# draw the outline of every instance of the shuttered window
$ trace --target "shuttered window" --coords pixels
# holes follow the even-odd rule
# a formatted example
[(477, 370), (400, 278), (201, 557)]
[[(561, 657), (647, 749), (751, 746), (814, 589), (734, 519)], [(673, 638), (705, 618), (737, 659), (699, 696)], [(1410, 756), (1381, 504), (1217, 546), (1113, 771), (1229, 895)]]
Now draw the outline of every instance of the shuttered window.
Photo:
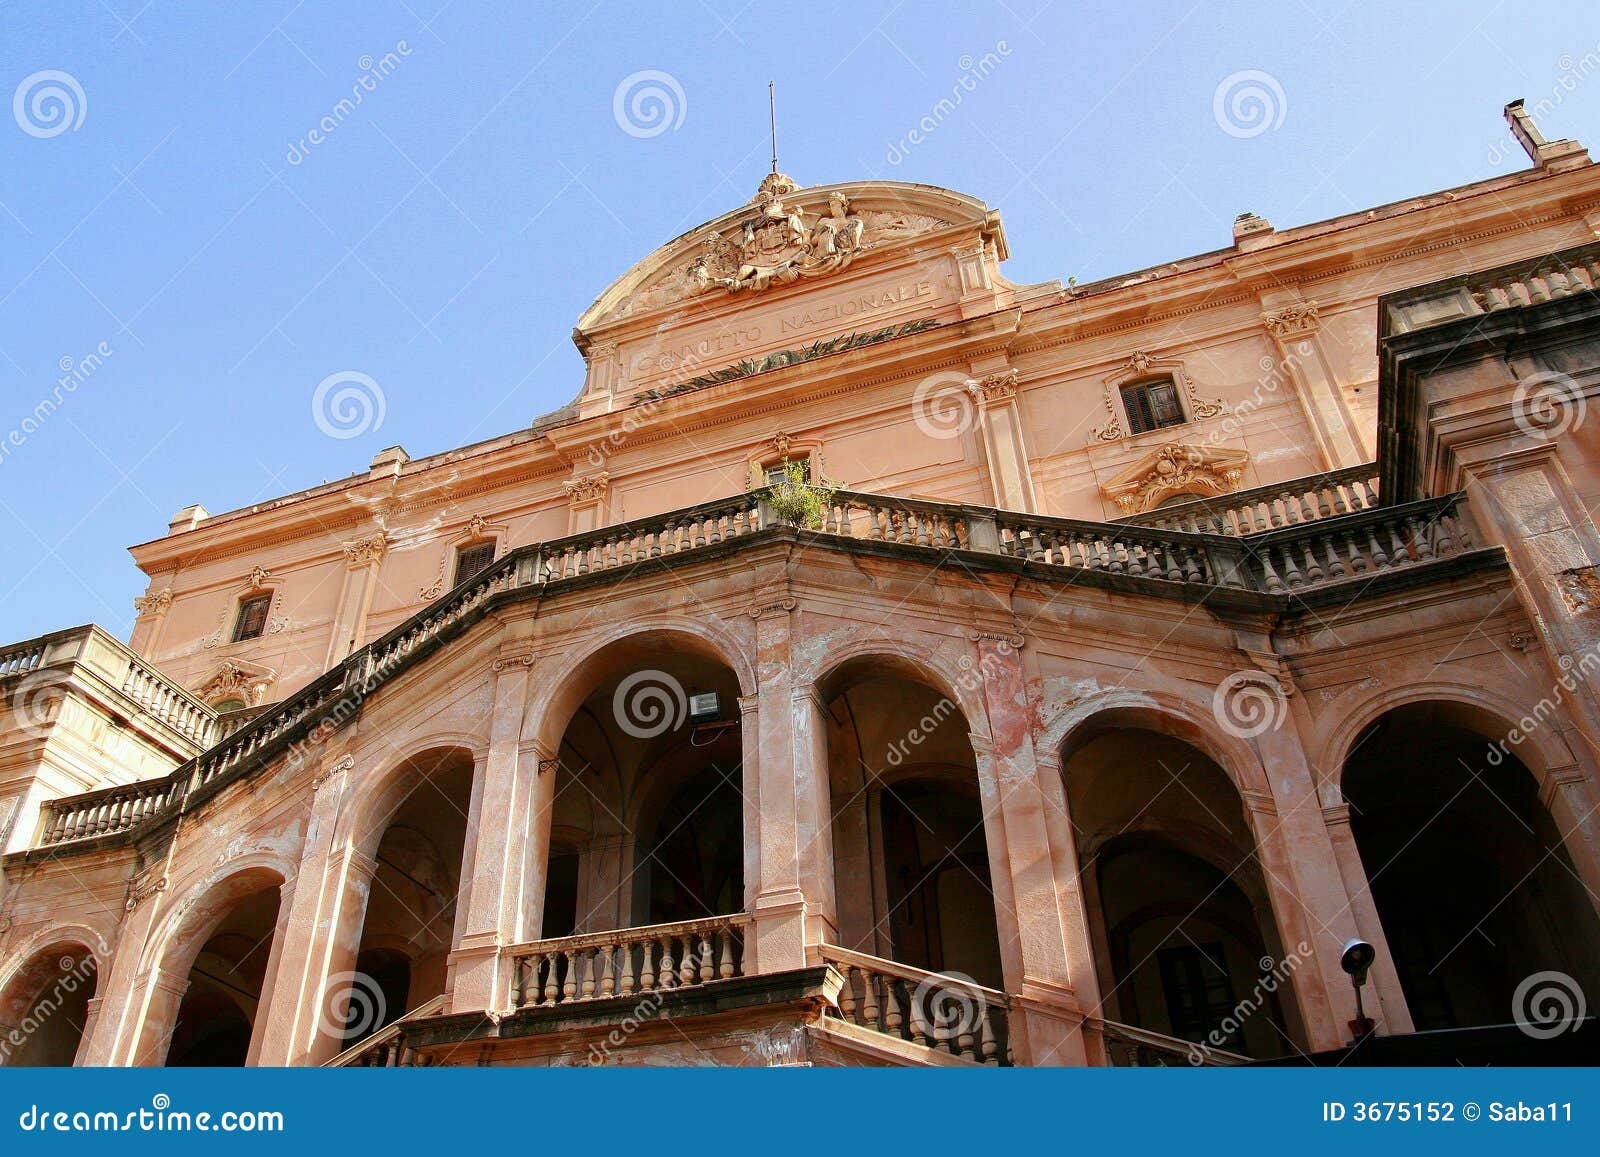
[(458, 585), (466, 579), (471, 577), (488, 566), (494, 561), (496, 544), (491, 541), (458, 548), (453, 585)]
[(236, 642), (260, 637), (265, 632), (272, 596), (271, 592), (244, 599), (240, 603), (232, 639)]
[(1122, 387), (1121, 392), (1130, 427), (1130, 433), (1137, 434), (1155, 429), (1182, 424), (1185, 420), (1175, 383), (1170, 378), (1136, 383)]

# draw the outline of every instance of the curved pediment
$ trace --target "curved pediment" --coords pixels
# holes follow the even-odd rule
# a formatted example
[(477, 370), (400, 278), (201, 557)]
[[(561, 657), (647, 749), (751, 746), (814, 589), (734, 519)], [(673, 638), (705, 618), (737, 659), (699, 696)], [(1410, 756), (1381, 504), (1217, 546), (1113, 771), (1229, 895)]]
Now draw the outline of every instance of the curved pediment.
[(713, 301), (731, 294), (764, 295), (827, 277), (878, 252), (942, 231), (970, 231), (989, 239), (999, 260), (1008, 255), (998, 214), (974, 198), (938, 187), (890, 181), (864, 181), (802, 188), (785, 175), (770, 173), (750, 202), (671, 241), (643, 259), (612, 283), (580, 317), (574, 335), (581, 348), (595, 332), (623, 321), (697, 300)]

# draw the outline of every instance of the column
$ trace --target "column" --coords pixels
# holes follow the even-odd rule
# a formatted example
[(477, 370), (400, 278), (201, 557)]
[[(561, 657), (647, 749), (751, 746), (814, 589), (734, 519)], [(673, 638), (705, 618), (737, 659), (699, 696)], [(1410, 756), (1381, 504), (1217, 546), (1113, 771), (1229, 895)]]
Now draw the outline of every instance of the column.
[(610, 520), (608, 511), (609, 473), (604, 470), (572, 478), (562, 484), (570, 499), (568, 534), (579, 534), (608, 524)]
[(1034, 511), (1036, 505), (1023, 425), (1016, 399), (1017, 370), (1008, 368), (989, 373), (972, 382), (969, 389), (979, 412), (979, 422), (995, 505), (1003, 510)]
[(461, 936), (451, 956), (450, 1011), (499, 1010), (508, 1003), (507, 974), (500, 961), (501, 949), (521, 940), (524, 921), (525, 857), (535, 855), (547, 860), (549, 848), (530, 848), (529, 833), (539, 761), (534, 750), (521, 744), (521, 732), (528, 697), (530, 656), (497, 658), (488, 756), (482, 771), (482, 786), (474, 788), (474, 810), (468, 825), (476, 832), (472, 862), (464, 867), (460, 902), (468, 909)]
[(1323, 346), (1316, 303), (1296, 297), (1285, 301), (1281, 295), (1267, 294), (1262, 297), (1262, 320), (1275, 341), (1282, 363), (1296, 390), (1327, 470), (1354, 466), (1370, 460), (1370, 454), (1355, 436), (1357, 427), (1331, 363)]
[(101, 956), (96, 996), (100, 1004), (92, 1025), (86, 1026), (85, 1043), (79, 1053), (80, 1063), (90, 1066), (125, 1065), (136, 1048), (138, 1032), (143, 1022), (143, 997), (145, 986), (138, 973), (141, 958), (166, 888), (165, 876), (136, 884), (126, 904), (124, 917), (117, 932), (115, 949), (108, 962)]
[(1323, 818), (1360, 937), (1374, 946), (1377, 954), (1369, 974), (1369, 989), (1363, 1000), (1366, 1013), (1378, 1023), (1380, 1031), (1390, 1034), (1411, 1033), (1414, 1026), (1360, 854), (1351, 829), (1349, 804), (1342, 803), (1322, 808)]
[(1030, 730), (1019, 638), (980, 635), (976, 643), (984, 704), (992, 739), (992, 748), (975, 737), (986, 832), (990, 832), (992, 873), (1008, 989), (1013, 998), (1013, 1047), (1018, 1063), (1033, 1065), (1083, 1065), (1088, 1059), (1082, 1032), (1083, 1014), (1070, 963), (1066, 918), (1058, 885), (1058, 864), (1067, 849), (1052, 847), (1046, 799)]
[(137, 617), (130, 640), (130, 648), (145, 658), (152, 658), (161, 642), (168, 614), (173, 601), (173, 590), (169, 586), (134, 599)]
[(354, 756), (334, 753), (326, 756), (311, 782), (313, 797), (292, 887), (286, 887), (276, 935), (278, 963), (269, 990), (264, 988), (252, 1044), (254, 1062), (266, 1066), (306, 1064), (314, 1057), (325, 1060), (341, 1051), (342, 1038), (322, 1029), (324, 993), (336, 959), (348, 970), (357, 954), (375, 862), (347, 843), (341, 849), (338, 825)]
[(364, 538), (342, 544), (346, 567), (324, 666), (325, 670), (331, 668), (360, 646), (366, 632), (366, 623), (376, 587), (379, 568), (386, 552), (387, 540), (382, 531)]
[[(757, 815), (757, 884), (752, 912), (755, 918), (755, 960), (746, 970), (766, 973), (806, 967), (806, 894), (800, 879), (802, 817), (798, 808), (798, 780), (815, 776), (813, 745), (802, 720), (805, 713), (795, 701), (789, 619), (795, 612), (795, 599), (782, 599), (751, 611), (755, 619), (755, 665), (758, 680), (754, 768), (746, 759), (745, 783), (754, 783), (760, 805)], [(825, 767), (821, 783), (828, 783)], [(751, 752), (746, 738), (746, 756)]]

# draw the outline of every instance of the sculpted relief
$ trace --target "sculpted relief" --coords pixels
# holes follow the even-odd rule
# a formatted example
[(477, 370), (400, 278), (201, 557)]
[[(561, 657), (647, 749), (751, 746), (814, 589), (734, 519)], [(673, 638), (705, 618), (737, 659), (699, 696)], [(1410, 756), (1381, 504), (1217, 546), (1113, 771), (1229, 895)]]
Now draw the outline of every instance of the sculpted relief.
[(826, 210), (809, 213), (792, 202), (800, 187), (786, 175), (768, 174), (752, 201), (755, 210), (732, 231), (711, 234), (702, 242), (700, 254), (637, 289), (612, 315), (622, 316), (710, 293), (756, 292), (839, 271), (876, 244), (949, 226), (948, 221), (921, 214), (902, 212), (858, 212), (844, 192), (831, 192)]

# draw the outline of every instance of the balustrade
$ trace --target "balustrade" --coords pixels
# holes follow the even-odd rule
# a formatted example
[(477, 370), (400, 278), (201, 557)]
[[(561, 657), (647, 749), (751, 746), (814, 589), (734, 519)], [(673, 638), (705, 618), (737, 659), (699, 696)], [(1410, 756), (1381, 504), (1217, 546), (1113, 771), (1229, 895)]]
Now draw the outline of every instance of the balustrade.
[(514, 973), (515, 1007), (550, 1007), (618, 996), (666, 992), (745, 975), (745, 947), (749, 918), (741, 914), (580, 935), (531, 943), (510, 950)]
[(949, 974), (932, 973), (832, 945), (822, 945), (821, 957), (844, 978), (834, 1015), (848, 1023), (968, 1061), (988, 1065), (1010, 1065), (1009, 1023), (1010, 1001), (1006, 994)]

